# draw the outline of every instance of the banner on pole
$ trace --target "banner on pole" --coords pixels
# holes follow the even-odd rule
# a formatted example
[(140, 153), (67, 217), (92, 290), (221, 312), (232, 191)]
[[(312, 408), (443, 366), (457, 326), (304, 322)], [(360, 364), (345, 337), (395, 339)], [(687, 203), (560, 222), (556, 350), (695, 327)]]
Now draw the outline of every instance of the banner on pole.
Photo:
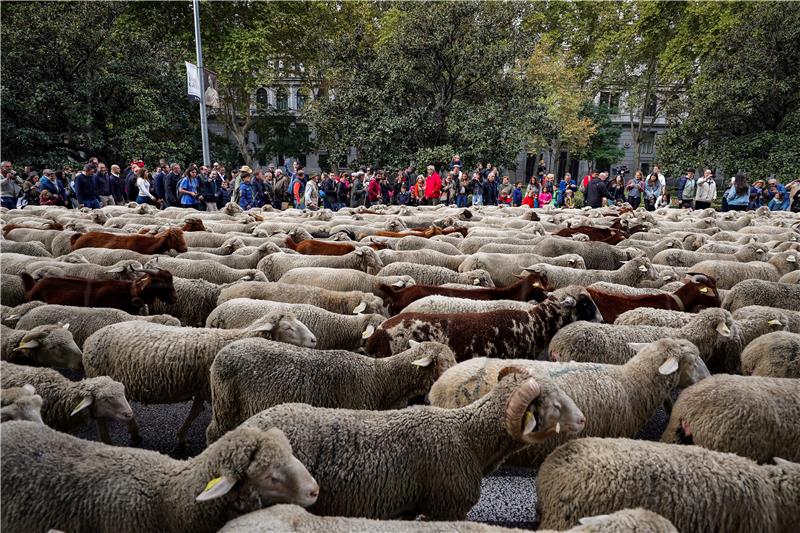
[(187, 78), (187, 92), (188, 96), (191, 101), (200, 101), (201, 95), (200, 82), (198, 70), (197, 66), (189, 62), (185, 62)]
[(216, 73), (204, 68), (205, 94), (205, 98), (206, 106), (215, 109), (220, 108), (219, 100), (219, 96), (217, 84), (217, 77)]

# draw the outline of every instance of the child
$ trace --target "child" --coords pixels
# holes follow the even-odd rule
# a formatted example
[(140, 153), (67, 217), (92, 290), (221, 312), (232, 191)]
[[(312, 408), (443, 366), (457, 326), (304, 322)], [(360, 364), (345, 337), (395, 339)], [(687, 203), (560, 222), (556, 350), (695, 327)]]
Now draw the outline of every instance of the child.
[(518, 181), (515, 184), (514, 190), (512, 192), (512, 200), (513, 206), (518, 207), (522, 204), (523, 194), (521, 190), (522, 183)]
[(405, 183), (404, 182), (401, 186), (400, 192), (397, 197), (397, 205), (408, 205), (411, 201), (411, 196)]
[(655, 205), (655, 210), (663, 207), (668, 208), (670, 207), (671, 199), (669, 193), (665, 193), (657, 198)]
[(534, 189), (530, 188), (528, 188), (526, 192), (526, 194), (522, 201), (522, 205), (526, 205), (531, 208), (534, 208), (534, 203), (535, 203), (534, 199), (535, 195)]
[(51, 205), (55, 205), (55, 201), (49, 191), (45, 189), (40, 192), (39, 199), (39, 205), (46, 206)]
[(552, 200), (552, 195), (551, 191), (549, 187), (545, 187), (542, 191), (539, 196), (539, 205), (542, 207), (549, 204)]
[(574, 193), (572, 190), (568, 189), (565, 192), (564, 206), (568, 208), (574, 208), (575, 204), (574, 199)]
[(775, 194), (768, 204), (769, 211), (778, 211), (783, 210), (783, 205), (784, 199), (782, 193), (776, 191)]
[(248, 174), (243, 174), (242, 178), (242, 182), (239, 189), (240, 193), (239, 205), (243, 210), (247, 210), (251, 208), (253, 204), (253, 190), (251, 184), (250, 186), (251, 176)]

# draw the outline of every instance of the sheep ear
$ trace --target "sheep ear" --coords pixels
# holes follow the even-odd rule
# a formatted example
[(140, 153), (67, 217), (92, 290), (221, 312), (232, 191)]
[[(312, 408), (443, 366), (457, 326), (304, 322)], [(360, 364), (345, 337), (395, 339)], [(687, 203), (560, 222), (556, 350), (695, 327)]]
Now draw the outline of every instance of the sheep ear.
[(430, 356), (426, 356), (424, 357), (411, 362), (412, 365), (420, 367), (426, 367), (430, 365), (433, 361), (433, 360)]
[(796, 256), (792, 255), (791, 255), (786, 258), (787, 262), (793, 263), (797, 262)]
[(721, 336), (726, 337), (726, 338), (731, 336), (731, 331), (728, 326), (724, 323), (720, 323), (716, 328), (716, 330)]
[(628, 343), (628, 346), (636, 353), (637, 353), (643, 349), (647, 346), (648, 346), (648, 343)]
[(671, 355), (658, 369), (659, 374), (664, 375), (670, 375), (677, 371), (679, 367), (679, 363), (677, 358)]
[(590, 517), (586, 517), (579, 519), (579, 524), (589, 526), (597, 525), (601, 525), (605, 523), (610, 519), (610, 515), (598, 515)]
[(420, 343), (420, 342), (413, 339), (409, 339), (408, 343), (410, 348), (413, 348), (419, 345)]
[(782, 466), (791, 466), (795, 464), (793, 462), (783, 459), (779, 457), (773, 457), (773, 461), (775, 465)]
[(473, 285), (477, 286), (480, 285), (481, 281), (479, 278), (475, 278), (474, 280), (473, 278)]
[(89, 396), (83, 399), (72, 411), (69, 416), (73, 416), (81, 411), (89, 407), (93, 402), (93, 397)]
[(25, 384), (22, 388), (32, 394), (35, 394), (36, 392), (35, 388), (33, 385), (29, 384)]
[(778, 326), (782, 326), (783, 325), (780, 320), (776, 319), (772, 319), (768, 321), (768, 325)]
[(375, 329), (374, 325), (369, 325), (364, 331), (362, 334), (362, 339), (367, 339), (374, 333)]
[(404, 282), (401, 280), (399, 280), (391, 285), (394, 287), (396, 287), (401, 288), (405, 286)]
[(107, 273), (121, 273), (125, 271), (125, 266), (120, 266), (108, 270)]
[(64, 323), (62, 326), (63, 329), (67, 329), (68, 330), (70, 326), (70, 324), (68, 323)]
[(196, 501), (199, 502), (211, 500), (225, 495), (233, 488), (237, 480), (230, 476), (222, 476), (210, 480), (203, 491), (196, 497)]
[(267, 332), (271, 332), (274, 328), (275, 325), (271, 322), (267, 322), (256, 327), (251, 331), (256, 331), (256, 332), (260, 331)]
[(27, 341), (23, 341), (20, 345), (16, 347), (13, 351), (22, 351), (39, 347), (39, 342), (36, 340), (29, 340)]
[(362, 301), (354, 310), (353, 308), (353, 314), (358, 314), (363, 312), (367, 308), (366, 303)]
[(355, 252), (356, 255), (364, 255), (365, 252), (363, 247), (359, 247)]
[(574, 307), (576, 306), (576, 302), (574, 298), (570, 296), (568, 296), (560, 302), (560, 305), (563, 305), (569, 307)]

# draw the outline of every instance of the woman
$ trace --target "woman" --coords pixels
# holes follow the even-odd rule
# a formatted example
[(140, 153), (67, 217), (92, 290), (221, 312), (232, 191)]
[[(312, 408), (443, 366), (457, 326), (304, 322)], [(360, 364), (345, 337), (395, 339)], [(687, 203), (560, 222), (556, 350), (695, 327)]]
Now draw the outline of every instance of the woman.
[(198, 191), (199, 187), (199, 182), (197, 178), (197, 169), (195, 165), (191, 165), (186, 171), (178, 186), (178, 191), (180, 198), (181, 207), (186, 208), (197, 208), (199, 202), (203, 201), (203, 197), (199, 195)]
[(757, 209), (762, 206), (762, 199), (765, 183), (766, 182), (762, 179), (757, 180), (751, 185), (749, 195), (750, 197), (748, 206), (748, 210), (753, 210)]
[(154, 195), (150, 193), (151, 183), (150, 174), (142, 170), (144, 169), (138, 166), (132, 170), (136, 176), (137, 196), (136, 200), (137, 204), (147, 204), (156, 205), (156, 199)]
[(621, 175), (617, 175), (612, 183), (608, 187), (609, 192), (611, 195), (611, 200), (615, 203), (625, 202), (625, 185), (623, 179)]
[(472, 206), (479, 206), (483, 205), (483, 189), (482, 176), (478, 171), (473, 174), (469, 184), (469, 190), (471, 190), (472, 196)]
[(657, 174), (653, 173), (648, 178), (644, 188), (645, 200), (645, 207), (647, 211), (655, 211), (655, 203), (662, 193), (661, 185)]
[(498, 201), (500, 205), (501, 204), (509, 206), (511, 205), (512, 199), (513, 187), (510, 182), (509, 176), (503, 176), (501, 185), (499, 189)]
[(373, 176), (369, 181), (367, 188), (367, 201), (365, 205), (369, 207), (374, 204), (379, 203), (381, 198), (381, 190), (379, 180), (377, 176)]
[(526, 189), (525, 196), (528, 197), (529, 193), (534, 203), (534, 207), (539, 207), (538, 202), (538, 197), (541, 191), (541, 186), (539, 180), (536, 176), (532, 176)]
[(640, 205), (642, 194), (643, 196), (645, 190), (642, 172), (637, 170), (633, 178), (628, 183), (626, 187), (627, 193), (628, 195), (627, 200), (633, 209), (637, 209)]
[(729, 210), (734, 211), (746, 211), (750, 202), (750, 188), (746, 176), (742, 173), (736, 173), (733, 184), (727, 192), (725, 196)]
[(209, 212), (217, 212), (217, 203), (219, 190), (218, 185), (218, 180), (219, 176), (218, 171), (214, 170), (208, 176), (201, 178), (200, 188), (200, 192), (205, 202), (205, 209)]
[(427, 177), (425, 181), (425, 201), (426, 205), (439, 205), (442, 189), (442, 181), (440, 176), (433, 165), (429, 165), (427, 168)]
[(425, 181), (424, 176), (418, 174), (416, 182), (412, 188), (411, 195), (414, 205), (422, 205), (424, 201), (425, 195)]
[(456, 203), (457, 207), (462, 208), (467, 208), (467, 199), (468, 195), (467, 193), (469, 185), (468, 179), (465, 173), (462, 173), (458, 186), (457, 190), (456, 199)]

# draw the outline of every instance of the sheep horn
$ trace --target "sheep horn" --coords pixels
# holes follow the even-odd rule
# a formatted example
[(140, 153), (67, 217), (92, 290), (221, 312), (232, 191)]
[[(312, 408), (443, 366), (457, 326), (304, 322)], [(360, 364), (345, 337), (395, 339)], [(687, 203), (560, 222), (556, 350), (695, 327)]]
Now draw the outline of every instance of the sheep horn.
[(499, 373), (498, 380), (502, 380), (506, 376), (513, 373), (521, 373), (527, 377), (514, 391), (510, 396), (506, 406), (506, 414), (505, 419), (506, 429), (510, 436), (517, 440), (527, 442), (530, 435), (535, 426), (534, 416), (530, 414), (531, 419), (528, 419), (526, 413), (529, 413), (529, 406), (541, 392), (539, 384), (532, 378), (528, 372), (519, 369), (515, 367), (506, 367)]

